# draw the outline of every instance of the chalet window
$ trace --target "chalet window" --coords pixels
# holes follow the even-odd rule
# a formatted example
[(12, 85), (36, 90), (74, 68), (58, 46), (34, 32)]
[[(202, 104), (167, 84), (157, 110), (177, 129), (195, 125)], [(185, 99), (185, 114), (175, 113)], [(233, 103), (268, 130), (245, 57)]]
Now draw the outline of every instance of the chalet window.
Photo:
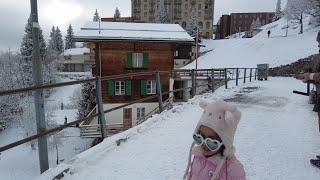
[(148, 80), (147, 83), (147, 94), (156, 94), (156, 81), (154, 80)]
[(132, 63), (133, 67), (134, 68), (142, 68), (143, 66), (143, 53), (134, 53), (132, 54), (133, 56), (133, 65)]
[(115, 81), (115, 95), (125, 95), (125, 81)]
[(145, 117), (145, 108), (137, 108), (137, 119), (141, 119)]
[(148, 68), (149, 66), (149, 54), (147, 53), (127, 53), (127, 68), (131, 69), (134, 68)]

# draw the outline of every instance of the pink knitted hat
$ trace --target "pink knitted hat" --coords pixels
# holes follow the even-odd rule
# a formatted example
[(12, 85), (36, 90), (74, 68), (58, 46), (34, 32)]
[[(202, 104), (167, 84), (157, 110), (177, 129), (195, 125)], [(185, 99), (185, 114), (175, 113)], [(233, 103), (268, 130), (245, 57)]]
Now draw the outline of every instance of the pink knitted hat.
[[(205, 126), (212, 129), (218, 134), (222, 141), (225, 147), (225, 149), (223, 153), (224, 157), (223, 158), (218, 165), (211, 179), (216, 179), (217, 176), (221, 168), (225, 161), (225, 159), (231, 156), (235, 153), (235, 149), (233, 145), (234, 140), (234, 136), (239, 122), (241, 117), (241, 113), (238, 108), (234, 106), (223, 101), (218, 101), (213, 103), (209, 103), (205, 101), (201, 101), (199, 104), (204, 110), (203, 114), (196, 127), (195, 133), (199, 133), (200, 126)], [(191, 151), (196, 142), (193, 142), (190, 148), (189, 154), (188, 163), (183, 179), (186, 179), (191, 162)]]
[(223, 101), (218, 101), (213, 103), (209, 103), (205, 101), (201, 101), (199, 105), (200, 105), (204, 110), (203, 114), (196, 127), (195, 132), (195, 133), (199, 133), (200, 126), (204, 126), (208, 127), (213, 130), (218, 134), (222, 141), (225, 147), (224, 153), (223, 151), (224, 156), (228, 157), (234, 154), (235, 152), (235, 147), (233, 146), (234, 140), (234, 136), (239, 122), (241, 117), (241, 113), (237, 107), (227, 103)]

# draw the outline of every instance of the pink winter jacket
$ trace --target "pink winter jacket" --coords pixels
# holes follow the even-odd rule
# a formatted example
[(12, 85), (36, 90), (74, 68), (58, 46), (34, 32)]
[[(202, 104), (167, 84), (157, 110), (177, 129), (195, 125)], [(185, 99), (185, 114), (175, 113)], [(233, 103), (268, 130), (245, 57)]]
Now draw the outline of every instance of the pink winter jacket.
[[(187, 178), (189, 180), (210, 180), (211, 176), (209, 174), (214, 172), (216, 167), (219, 163), (221, 159), (222, 158), (220, 154), (207, 158), (202, 154), (200, 149), (198, 148), (200, 147), (194, 147), (192, 150), (192, 155), (194, 155), (194, 158), (189, 172)], [(237, 158), (233, 155), (233, 156), (227, 159), (221, 169), (218, 176), (217, 175), (217, 180), (246, 180), (245, 173), (243, 166)]]

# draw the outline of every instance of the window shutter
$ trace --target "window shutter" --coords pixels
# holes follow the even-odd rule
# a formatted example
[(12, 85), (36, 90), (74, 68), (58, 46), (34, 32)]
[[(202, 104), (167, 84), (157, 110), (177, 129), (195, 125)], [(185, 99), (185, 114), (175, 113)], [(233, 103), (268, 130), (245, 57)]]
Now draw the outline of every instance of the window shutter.
[(142, 96), (146, 96), (146, 87), (147, 89), (146, 85), (147, 87), (146, 83), (147, 84), (146, 80), (141, 80), (141, 94)]
[(114, 96), (115, 94), (115, 85), (114, 80), (109, 80), (108, 83), (108, 95), (110, 96)]
[(125, 93), (127, 96), (131, 96), (132, 94), (132, 85), (131, 87), (132, 84), (130, 80), (127, 80), (125, 85), (125, 89), (126, 89)]
[(132, 64), (132, 54), (133, 53), (129, 52), (127, 54), (127, 68), (132, 68), (133, 67)]
[(149, 66), (149, 54), (147, 53), (143, 53), (143, 68), (148, 68)]

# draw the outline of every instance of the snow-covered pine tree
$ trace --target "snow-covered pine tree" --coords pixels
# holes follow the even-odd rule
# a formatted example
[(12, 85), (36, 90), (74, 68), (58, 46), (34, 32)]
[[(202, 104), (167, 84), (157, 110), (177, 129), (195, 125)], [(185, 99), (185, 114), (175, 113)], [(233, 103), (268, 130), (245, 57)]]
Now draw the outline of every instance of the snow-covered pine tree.
[(120, 18), (121, 16), (121, 14), (118, 8), (119, 7), (116, 7), (114, 15), (114, 18)]
[[(21, 57), (22, 58), (21, 63), (21, 71), (23, 72), (24, 76), (22, 82), (23, 80), (23, 85), (21, 86), (27, 87), (25, 86), (30, 86), (33, 84), (32, 73), (32, 54), (33, 50), (32, 31), (32, 21), (31, 16), (30, 16), (27, 23), (25, 27), (25, 34), (23, 37), (20, 49)], [(40, 57), (45, 60), (46, 52), (46, 43), (41, 29), (40, 28), (39, 35)]]
[(198, 26), (197, 17), (195, 10), (196, 9), (192, 9), (190, 16), (190, 18), (185, 30), (189, 33), (190, 36), (195, 37), (196, 35)]
[(55, 50), (61, 54), (64, 50), (64, 48), (62, 36), (60, 29), (57, 27), (55, 33), (55, 39), (54, 37), (55, 45), (56, 45)]
[[(16, 53), (13, 53), (9, 50), (8, 52), (2, 53), (0, 55), (0, 67), (2, 68), (0, 72), (0, 91), (15, 89), (19, 88), (21, 83), (20, 82), (21, 77), (19, 66), (20, 58), (20, 54)], [(8, 127), (13, 124), (18, 117), (19, 117), (21, 110), (19, 107), (19, 102), (20, 96), (21, 95), (17, 94), (16, 95), (4, 96), (0, 96), (0, 131), (7, 127)]]
[(98, 12), (97, 9), (96, 10), (93, 17), (93, 21), (97, 21), (96, 22), (100, 20), (100, 17)]
[(273, 22), (278, 20), (282, 17), (281, 4), (281, 0), (278, 0), (276, 6), (276, 8), (274, 16), (272, 22), (273, 20)]
[(256, 28), (256, 21), (254, 19), (251, 25), (250, 30), (252, 30)]
[(95, 107), (96, 103), (95, 98), (92, 91), (93, 91), (94, 85), (90, 83), (84, 83), (86, 84), (82, 84), (81, 95), (78, 102), (78, 113), (77, 113), (79, 118), (84, 117), (86, 117), (91, 110)]
[(51, 32), (50, 31), (50, 36), (48, 48), (54, 49), (55, 45), (54, 42), (55, 44), (54, 40), (55, 34), (56, 32), (54, 31), (56, 31), (54, 26), (53, 25)]
[(255, 28), (259, 28), (263, 25), (262, 24), (259, 17), (258, 17), (255, 23)]
[(73, 29), (71, 24), (70, 24), (67, 30), (67, 34), (65, 38), (65, 49), (69, 49), (77, 47), (76, 46), (74, 40), (74, 34)]
[(157, 20), (156, 18), (157, 22), (158, 23), (170, 23), (170, 20), (168, 12), (164, 5), (164, 1), (162, 0), (161, 0), (158, 3), (159, 7), (158, 9)]

